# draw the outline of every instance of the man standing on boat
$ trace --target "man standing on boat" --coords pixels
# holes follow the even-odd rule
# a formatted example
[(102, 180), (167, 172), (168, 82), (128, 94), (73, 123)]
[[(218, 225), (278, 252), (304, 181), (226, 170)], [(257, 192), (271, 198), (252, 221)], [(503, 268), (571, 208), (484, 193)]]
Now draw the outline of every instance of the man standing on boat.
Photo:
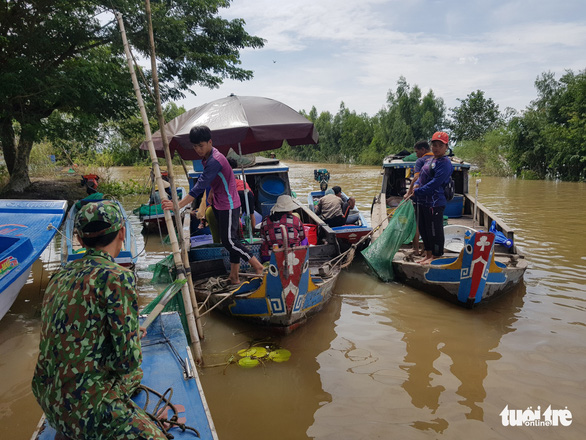
[(435, 132), (431, 140), (431, 149), (434, 157), (425, 163), (421, 169), (417, 187), (413, 192), (416, 202), (419, 206), (418, 228), (424, 245), (425, 255), (419, 264), (429, 264), (432, 260), (443, 256), (444, 242), (443, 215), (447, 202), (444, 192), (444, 186), (448, 183), (453, 171), (451, 160), (445, 156), (448, 148), (449, 136), (444, 132)]
[[(247, 250), (238, 238), (240, 215), (240, 199), (236, 187), (235, 177), (232, 168), (223, 154), (213, 147), (211, 132), (207, 126), (195, 126), (190, 131), (190, 140), (196, 153), (202, 158), (204, 169), (196, 184), (190, 191), (188, 195), (179, 202), (179, 209), (189, 204), (210, 186), (213, 193), (213, 207), (218, 221), (220, 234), (222, 243), (229, 253), (231, 266), (229, 281), (233, 284), (239, 284), (240, 259), (247, 261), (259, 276), (263, 271), (263, 267), (259, 260)], [(164, 210), (173, 209), (173, 204), (171, 200), (165, 200), (161, 203)]]
[(76, 231), (87, 252), (82, 258), (71, 262), (52, 277), (43, 300), (40, 351), (32, 383), (32, 390), (52, 427), (58, 431), (57, 439), (167, 439), (162, 432), (142, 409), (136, 406), (131, 398), (142, 378), (142, 355), (140, 343), (137, 298), (134, 273), (117, 264), (114, 259), (120, 252), (124, 243), (125, 233), (124, 218), (117, 205), (109, 200), (85, 204), (78, 213), (75, 222)]

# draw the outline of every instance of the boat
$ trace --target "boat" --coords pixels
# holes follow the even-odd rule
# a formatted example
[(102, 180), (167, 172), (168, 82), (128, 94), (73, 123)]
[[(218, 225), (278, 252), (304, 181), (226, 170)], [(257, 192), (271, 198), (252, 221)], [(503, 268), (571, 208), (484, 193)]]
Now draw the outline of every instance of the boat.
[[(87, 198), (78, 201), (71, 207), (64, 224), (65, 243), (61, 246), (61, 264), (63, 266), (69, 262), (81, 258), (85, 253), (85, 248), (82, 247), (75, 233), (75, 218), (77, 213), (83, 204), (103, 200), (100, 196), (95, 197), (95, 194)], [(136, 240), (133, 234), (133, 229), (128, 217), (121, 203), (116, 200), (111, 200), (117, 204), (125, 220), (126, 232), (124, 244), (119, 254), (115, 259), (115, 262), (122, 266), (133, 269), (138, 259), (138, 254)]]
[[(163, 210), (157, 193), (153, 191), (149, 199), (149, 202), (141, 205), (132, 212), (139, 217), (139, 219), (143, 225), (143, 230), (147, 232), (155, 232), (160, 231), (166, 234), (167, 228)], [(184, 187), (177, 187), (177, 192), (178, 200), (181, 200), (186, 194)], [(170, 211), (171, 215), (174, 216), (173, 211)], [(180, 211), (183, 212), (185, 208)]]
[[(338, 241), (342, 249), (348, 249), (351, 245), (356, 244), (365, 236), (369, 234), (372, 230), (361, 211), (356, 206), (351, 209), (348, 215), (346, 224), (342, 226), (332, 227)], [(315, 207), (319, 203), (319, 199), (325, 195), (325, 191), (319, 190), (321, 191), (311, 191), (308, 195), (308, 207), (315, 213)], [(362, 240), (361, 244), (361, 248), (366, 246), (368, 244), (368, 240)], [(342, 193), (343, 199), (349, 199), (343, 191)]]
[[(341, 254), (340, 246), (335, 232), (305, 204), (296, 199), (290, 185), (289, 178), (289, 167), (278, 160), (256, 156), (244, 169), (244, 178), (255, 195), (255, 206), (250, 208), (251, 212), (255, 211), (259, 218), (263, 218), (270, 214), (270, 210), (280, 195), (291, 195), (299, 208), (295, 211), (304, 224), (309, 246), (309, 257), (313, 264), (319, 265)], [(229, 254), (221, 244), (212, 242), (211, 236), (205, 235), (197, 237), (192, 237), (189, 258), (193, 279), (204, 279), (213, 276), (225, 275), (229, 270)], [(254, 231), (250, 231), (243, 225), (244, 244), (252, 255), (260, 258), (260, 247), (262, 240), (254, 235)], [(200, 162), (196, 160), (193, 165), (194, 171), (188, 173), (190, 189), (194, 186), (204, 170)], [(243, 179), (242, 171), (240, 168), (234, 172), (237, 179)], [(242, 262), (241, 267), (244, 271), (249, 268), (247, 263)], [(259, 220), (256, 228), (260, 227)]]
[[(169, 427), (168, 434), (177, 439), (190, 439), (217, 440), (218, 438), (198, 375), (179, 316), (178, 312), (163, 312), (149, 325), (147, 334), (141, 341), (143, 358), (142, 362), (143, 376), (141, 392), (132, 399), (140, 408), (145, 408), (147, 397), (144, 387), (169, 396), (168, 389), (172, 390), (171, 402), (177, 413), (169, 406), (158, 409), (154, 407), (160, 399), (157, 395), (149, 395), (147, 412), (161, 414), (171, 421), (173, 414), (178, 417), (177, 422), (186, 425), (184, 430), (175, 424)], [(43, 416), (30, 440), (54, 440), (56, 432)], [(141, 325), (147, 317), (140, 317)]]
[(285, 246), (272, 251), (268, 269), (262, 276), (254, 276), (237, 286), (230, 286), (225, 280), (211, 279), (196, 285), (196, 294), (199, 300), (208, 303), (211, 309), (216, 307), (225, 314), (257, 324), (278, 333), (289, 334), (306, 322), (308, 318), (320, 311), (331, 297), (333, 288), (341, 269), (340, 265), (317, 265), (312, 263), (308, 246), (290, 247)]
[[(456, 192), (454, 198), (448, 203), (444, 212), (444, 230), (446, 238), (443, 257), (433, 260), (431, 264), (421, 265), (415, 259), (410, 244), (404, 244), (393, 257), (392, 267), (397, 280), (423, 291), (469, 308), (496, 298), (510, 291), (521, 283), (528, 263), (515, 244), (514, 230), (469, 193), (469, 164), (452, 156), (453, 176)], [(374, 197), (371, 212), (372, 224), (380, 227), (373, 233), (372, 240), (378, 239), (389, 222), (389, 216), (401, 203), (409, 183), (409, 176), (413, 173), (414, 161), (405, 161), (399, 156), (388, 156), (383, 161), (383, 177), (381, 191)]]
[(39, 257), (54, 237), (62, 222), (67, 209), (67, 201), (63, 200), (0, 200), (0, 319), (2, 319), (14, 302), (29, 276), (32, 265)]

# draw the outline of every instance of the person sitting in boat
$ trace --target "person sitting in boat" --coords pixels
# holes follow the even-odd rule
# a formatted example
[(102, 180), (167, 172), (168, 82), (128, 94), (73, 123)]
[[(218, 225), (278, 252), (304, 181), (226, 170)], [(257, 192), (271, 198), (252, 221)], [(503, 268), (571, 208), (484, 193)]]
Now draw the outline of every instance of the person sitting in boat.
[(336, 195), (333, 188), (327, 190), (324, 196), (320, 198), (318, 203), (315, 208), (316, 214), (321, 216), (330, 227), (342, 226), (346, 224), (349, 212), (355, 206), (355, 202), (354, 198), (349, 198), (347, 203), (344, 202), (341, 196), (341, 187), (339, 190), (339, 196)]
[[(420, 175), (421, 169), (425, 163), (433, 158), (433, 153), (431, 152), (431, 148), (428, 142), (424, 140), (418, 142), (414, 145), (414, 149), (417, 159), (414, 166), (413, 175), (411, 179), (410, 186), (403, 198), (407, 199), (412, 197), (414, 188), (419, 187), (418, 179)], [(418, 227), (417, 227), (412, 246), (415, 255), (420, 255), (419, 242), (419, 236), (420, 236)], [(416, 219), (419, 219), (419, 206), (414, 199), (412, 200), (415, 210)]]
[[(236, 186), (239, 196), (241, 204), (241, 213), (246, 213), (246, 197), (248, 200), (248, 205), (251, 215), (250, 214), (252, 228), (255, 229), (256, 225), (256, 219), (254, 214), (255, 200), (254, 194), (247, 182), (243, 180), (236, 177)], [(227, 158), (228, 162), (233, 169), (237, 169), (237, 163), (235, 159), (231, 158)], [(248, 190), (246, 193), (245, 189)]]
[(352, 197), (348, 198), (342, 191), (340, 186), (333, 186), (332, 188), (336, 196), (342, 199), (343, 203), (342, 210), (346, 219), (345, 224), (354, 224), (359, 218), (359, 214), (350, 214), (350, 211), (354, 208), (355, 204), (355, 199)]
[(32, 382), (32, 391), (43, 410), (50, 425), (56, 429), (60, 439), (95, 439), (99, 438), (126, 439), (150, 439), (165, 440), (166, 436), (142, 409), (135, 405), (131, 398), (142, 380), (140, 333), (144, 333), (139, 327), (135, 273), (114, 262), (124, 243), (125, 233), (124, 218), (116, 203), (108, 200), (88, 203), (79, 210), (75, 220), (76, 231), (86, 250), (85, 255), (62, 268), (52, 277), (45, 292), (41, 316), (41, 333), (38, 358)]
[(453, 167), (450, 159), (445, 156), (448, 149), (449, 136), (444, 132), (437, 132), (432, 135), (431, 148), (434, 157), (423, 164), (418, 181), (418, 187), (414, 189), (413, 195), (419, 207), (418, 227), (424, 246), (425, 255), (419, 264), (429, 264), (432, 260), (443, 256), (444, 242), (443, 215), (447, 202), (444, 192), (444, 187), (452, 175)]
[(260, 226), (260, 232), (262, 239), (261, 250), (261, 261), (265, 262), (270, 259), (270, 255), (269, 251), (276, 245), (283, 246), (283, 232), (281, 226), (285, 227), (287, 231), (287, 239), (288, 246), (299, 246), (305, 238), (305, 234), (303, 224), (298, 215), (292, 212), (300, 207), (298, 206), (289, 195), (282, 195), (277, 198), (276, 202), (271, 210), (271, 214), (264, 219)]

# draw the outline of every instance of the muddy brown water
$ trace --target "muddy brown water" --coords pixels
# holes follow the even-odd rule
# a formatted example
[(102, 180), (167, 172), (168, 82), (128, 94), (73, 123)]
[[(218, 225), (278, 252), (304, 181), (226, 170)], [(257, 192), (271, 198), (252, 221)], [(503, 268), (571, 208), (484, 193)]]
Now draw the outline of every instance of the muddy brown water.
[[(502, 299), (470, 312), (397, 283), (379, 283), (359, 261), (339, 276), (334, 296), (322, 312), (290, 336), (278, 337), (216, 313), (204, 317), (203, 355), (208, 366), (222, 363), (253, 339), (272, 340), (293, 353), (289, 361), (246, 370), (235, 365), (201, 368), (201, 380), (220, 439), (391, 439), (472, 438), (485, 439), (577, 439), (586, 437), (586, 227), (586, 184), (482, 177), (479, 187), (479, 200), (516, 230), (517, 243), (530, 263), (522, 285)], [(34, 265), (32, 274), (9, 313), (0, 322), (0, 439), (29, 440), (42, 413), (29, 389), (38, 350), (39, 317), (43, 291), (52, 272), (58, 268), (61, 239), (57, 237)], [(316, 185), (312, 178), (314, 168), (327, 168), (332, 176), (330, 185), (340, 184), (345, 192), (356, 197), (359, 208), (367, 212), (381, 181), (380, 168), (329, 164), (289, 163), (292, 187), (303, 200)], [(157, 235), (141, 236), (138, 220), (132, 216), (140, 250), (145, 248), (138, 265), (140, 300), (144, 306), (160, 289), (149, 284), (148, 265), (158, 261), (171, 250), (161, 244)], [(504, 426), (501, 414), (505, 410), (539, 410), (540, 418), (533, 425), (544, 424), (546, 410), (568, 409), (572, 417), (570, 426)], [(121, 168), (112, 170), (113, 175), (142, 178), (143, 170)], [(124, 198), (124, 206), (130, 211), (141, 203), (141, 197)], [(179, 184), (186, 183), (177, 168)]]

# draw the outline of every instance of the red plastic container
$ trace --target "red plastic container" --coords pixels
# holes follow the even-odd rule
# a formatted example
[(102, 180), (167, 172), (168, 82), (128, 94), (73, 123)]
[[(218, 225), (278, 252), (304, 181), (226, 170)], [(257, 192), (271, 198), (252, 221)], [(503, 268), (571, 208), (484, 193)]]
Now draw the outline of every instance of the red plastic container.
[(306, 236), (308, 240), (309, 245), (316, 245), (317, 243), (317, 225), (311, 224), (304, 224), (304, 231)]

